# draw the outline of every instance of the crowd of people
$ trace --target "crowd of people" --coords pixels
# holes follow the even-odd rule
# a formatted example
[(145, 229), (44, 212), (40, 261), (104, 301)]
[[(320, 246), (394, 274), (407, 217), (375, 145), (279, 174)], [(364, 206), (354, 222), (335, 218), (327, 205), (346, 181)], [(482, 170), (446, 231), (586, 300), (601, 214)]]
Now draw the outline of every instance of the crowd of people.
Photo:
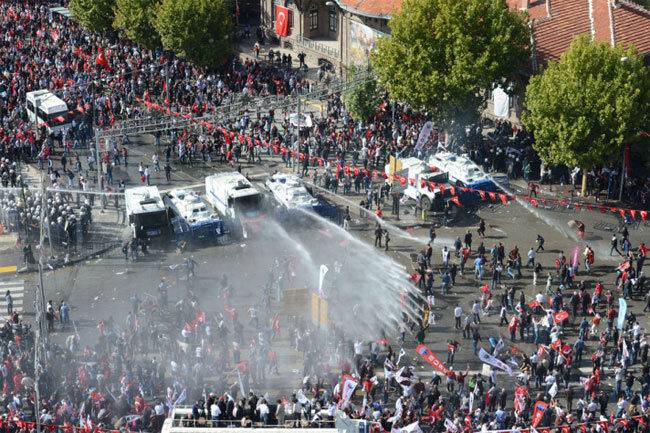
[[(370, 342), (352, 339), (336, 328), (323, 337), (308, 323), (294, 317), (281, 326), (275, 313), (282, 297), (272, 302), (274, 289), (280, 292), (292, 272), (289, 261), (279, 259), (260, 295), (264, 308), (239, 312), (229, 303), (233, 289), (225, 275), (215, 286), (225, 312), (213, 315), (201, 310), (199, 298), (193, 293), (194, 265), (186, 262), (188, 293), (168, 308), (168, 282), (160, 281), (158, 304), (134, 295), (126, 322), (111, 317), (99, 322), (95, 343), (82, 342), (74, 324), (63, 345), (49, 344), (39, 366), (34, 367), (34, 330), (15, 312), (0, 330), (5, 417), (0, 428), (10, 432), (33, 429), (36, 420), (52, 426), (51, 430), (159, 430), (173, 407), (194, 401), (191, 412), (180, 420), (186, 426), (254, 426), (259, 424), (330, 426), (339, 409), (350, 417), (375, 421), (384, 431), (464, 431), (554, 429), (561, 431), (642, 431), (648, 424), (650, 369), (647, 363), (648, 339), (632, 310), (641, 296), (650, 309), (642, 272), (647, 250), (642, 242), (635, 250), (626, 231), (620, 241), (622, 261), (611, 287), (579, 277), (597, 264), (588, 246), (577, 260), (558, 254), (555, 268), (547, 271), (545, 287), (531, 299), (507, 281), (531, 277), (534, 285), (544, 278), (537, 251), (526, 254), (528, 262), (522, 274), (522, 254), (515, 245), (507, 255), (501, 242), (488, 251), (485, 240), (473, 251), (471, 235), (452, 250), (444, 247), (439, 264), (432, 254), (435, 238), (417, 260), (424, 299), (436, 294), (439, 274), (443, 299), (454, 290), (457, 278), (473, 260), (475, 280), (481, 281), (486, 270), (492, 277), (466, 312), (459, 304), (454, 310), (460, 340), (471, 341), (475, 355), (483, 348), (517, 373), (511, 380), (494, 368), (487, 374), (452, 368), (459, 343), (451, 336), (445, 374), (422, 380), (382, 336)], [(128, 167), (128, 138), (106, 147), (106, 155), (82, 158), (78, 152), (88, 146), (93, 126), (108, 127), (116, 120), (144, 116), (148, 110), (136, 100), (154, 101), (193, 116), (214, 113), (240, 96), (290, 95), (315, 85), (289, 63), (272, 64), (232, 61), (220, 72), (201, 70), (163, 51), (149, 52), (126, 40), (91, 34), (49, 9), (49, 2), (2, 2), (2, 23), (0, 92), (5, 103), (0, 106), (3, 128), (0, 133), (3, 185), (15, 183), (17, 161), (39, 161), (41, 169), (52, 168), (53, 182), (60, 182), (51, 158), (63, 154), (60, 167), (70, 185), (76, 173), (82, 183), (92, 176), (93, 164), (103, 164), (101, 184), (112, 185), (111, 162)], [(355, 166), (382, 171), (389, 156), (422, 158), (443, 148), (444, 137), (435, 130), (425, 145), (416, 151), (415, 143), (428, 116), (401, 105), (392, 108), (386, 97), (376, 118), (367, 124), (353, 119), (339, 95), (334, 95), (312, 129), (298, 133), (286, 117), (278, 122), (274, 110), (257, 114), (245, 112), (222, 127), (314, 157), (349, 161)], [(488, 171), (498, 170), (531, 182), (539, 171), (542, 182), (551, 176), (530, 147), (531, 135), (499, 122), (491, 139), (486, 139), (480, 128), (457, 133), (447, 149), (467, 153)], [(166, 145), (151, 159), (153, 167), (213, 159), (236, 166), (243, 157), (254, 163), (271, 150), (228, 139), (215, 129), (201, 133), (171, 131)], [(80, 107), (89, 114), (51, 137), (43, 127), (32, 130), (25, 111), (25, 93), (42, 88), (57, 90), (70, 107)], [(302, 381), (294, 395), (272, 399), (258, 390), (268, 375), (280, 373), (273, 341), (284, 333), (303, 356)], [(340, 183), (344, 192), (369, 190), (366, 207), (385, 193), (372, 194), (369, 177), (342, 173), (326, 173), (322, 181), (335, 192)], [(616, 170), (609, 167), (587, 173), (591, 193), (616, 190)], [(436, 325), (406, 319), (398, 328), (399, 343), (405, 344), (409, 329), (421, 345)], [(634, 179), (628, 187), (628, 196), (647, 209), (648, 183)], [(509, 344), (489, 336), (478, 324), (498, 320), (510, 334)], [(63, 302), (57, 311), (48, 307), (49, 329), (71, 325)], [(289, 152), (282, 155), (285, 165), (318, 166), (316, 159), (298, 159)], [(630, 307), (619, 324), (615, 293), (620, 293)], [(579, 172), (564, 170), (558, 180), (577, 185)], [(351, 399), (345, 391), (348, 374), (362, 397)], [(323, 340), (339, 349), (331, 359), (326, 356)], [(39, 385), (41, 413), (36, 413), (34, 383)], [(108, 65), (95, 64), (100, 47), (104, 50)], [(206, 390), (204, 377), (215, 375), (215, 385)], [(90, 83), (98, 77), (106, 78), (101, 87)], [(530, 354), (516, 344), (535, 347)], [(614, 377), (613, 387), (606, 382), (607, 375)]]

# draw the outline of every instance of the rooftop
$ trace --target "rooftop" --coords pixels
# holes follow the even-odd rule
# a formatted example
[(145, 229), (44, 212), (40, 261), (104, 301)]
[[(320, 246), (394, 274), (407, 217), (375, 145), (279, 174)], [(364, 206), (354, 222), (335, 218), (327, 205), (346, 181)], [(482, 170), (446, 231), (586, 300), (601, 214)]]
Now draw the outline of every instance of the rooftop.
[(626, 49), (631, 43), (643, 54), (650, 54), (650, 12), (628, 0), (507, 0), (511, 9), (526, 9), (533, 22), (533, 34), (535, 50), (531, 65), (534, 72), (538, 72), (540, 67), (552, 60), (557, 62), (563, 53), (569, 48), (574, 36), (581, 34), (590, 34), (592, 39), (613, 44), (622, 43)]
[(340, 7), (348, 11), (356, 14), (373, 18), (379, 18), (388, 19), (401, 10), (401, 0), (335, 0)]

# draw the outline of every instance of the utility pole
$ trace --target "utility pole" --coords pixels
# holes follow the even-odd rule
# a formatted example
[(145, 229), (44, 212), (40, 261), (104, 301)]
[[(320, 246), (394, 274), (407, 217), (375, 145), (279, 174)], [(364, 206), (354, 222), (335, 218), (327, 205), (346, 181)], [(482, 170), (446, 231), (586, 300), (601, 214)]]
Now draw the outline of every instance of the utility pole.
[[(300, 134), (302, 122), (301, 113), (301, 99), (300, 92), (297, 88), (298, 95), (297, 106), (298, 130), (297, 128), (298, 134), (298, 154), (300, 151), (300, 144), (301, 134)], [(294, 167), (294, 172), (298, 171), (297, 170), (297, 162), (295, 157), (293, 163)], [(298, 157), (298, 161), (299, 163), (299, 159)]]
[(45, 300), (44, 291), (43, 273), (44, 257), (44, 224), (46, 209), (46, 192), (44, 176), (44, 172), (41, 172), (41, 191), (43, 203), (40, 218), (40, 227), (39, 260), (38, 266), (39, 274), (39, 285), (36, 292), (37, 297), (36, 304), (36, 308), (37, 324), (34, 349), (34, 370), (35, 412), (37, 432), (41, 433), (41, 427), (39, 418), (40, 414), (40, 389), (39, 385), (40, 361), (43, 348), (40, 344), (47, 345), (47, 332), (46, 332), (43, 313)]

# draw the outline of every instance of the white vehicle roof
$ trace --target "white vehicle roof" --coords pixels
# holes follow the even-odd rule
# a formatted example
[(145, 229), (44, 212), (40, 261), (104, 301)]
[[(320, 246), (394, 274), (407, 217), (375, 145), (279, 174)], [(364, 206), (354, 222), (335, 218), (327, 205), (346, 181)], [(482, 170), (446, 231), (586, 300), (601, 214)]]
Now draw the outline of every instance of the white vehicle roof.
[(292, 208), (310, 206), (318, 204), (318, 202), (307, 190), (302, 180), (297, 176), (292, 174), (276, 173), (269, 178), (266, 185), (273, 194), (275, 198), (286, 206)]
[(43, 110), (49, 113), (62, 112), (66, 112), (69, 110), (67, 104), (62, 100), (52, 93), (50, 91), (42, 89), (43, 90), (39, 90), (27, 93), (27, 98), (39, 103), (37, 103)]
[(206, 177), (206, 189), (216, 188), (228, 190), (231, 197), (236, 198), (261, 194), (248, 180), (245, 176), (238, 172), (224, 172), (222, 173), (217, 173), (210, 176)]
[(484, 171), (467, 156), (461, 156), (448, 152), (440, 152), (430, 156), (428, 162), (432, 166), (436, 167), (442, 171), (448, 172), (450, 177), (459, 180), (464, 183), (469, 184), (478, 182), (487, 181), (491, 179)]
[(157, 187), (153, 186), (140, 186), (138, 187), (129, 188), (125, 190), (125, 197), (127, 213), (130, 214), (138, 214), (162, 211), (166, 210)]
[(174, 189), (168, 192), (167, 195), (172, 206), (175, 212), (189, 223), (200, 222), (217, 218), (217, 214), (215, 213), (208, 207), (206, 201), (195, 192), (189, 189)]

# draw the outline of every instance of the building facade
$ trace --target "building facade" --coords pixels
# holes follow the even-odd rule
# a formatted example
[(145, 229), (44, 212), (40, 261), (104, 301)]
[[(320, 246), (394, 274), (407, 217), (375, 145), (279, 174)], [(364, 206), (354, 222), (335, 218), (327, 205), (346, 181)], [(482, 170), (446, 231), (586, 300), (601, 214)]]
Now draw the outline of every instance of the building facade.
[[(280, 43), (282, 47), (305, 52), (308, 57), (309, 64), (324, 63), (331, 65), (336, 71), (342, 71), (346, 66), (354, 64), (362, 66), (369, 61), (369, 52), (374, 48), (377, 38), (391, 33), (388, 23), (392, 13), (399, 11), (400, 0), (363, 0), (359, 1), (343, 0), (261, 0), (261, 23), (267, 37)], [(279, 36), (275, 29), (278, 7), (285, 8), (289, 11), (288, 36)]]

